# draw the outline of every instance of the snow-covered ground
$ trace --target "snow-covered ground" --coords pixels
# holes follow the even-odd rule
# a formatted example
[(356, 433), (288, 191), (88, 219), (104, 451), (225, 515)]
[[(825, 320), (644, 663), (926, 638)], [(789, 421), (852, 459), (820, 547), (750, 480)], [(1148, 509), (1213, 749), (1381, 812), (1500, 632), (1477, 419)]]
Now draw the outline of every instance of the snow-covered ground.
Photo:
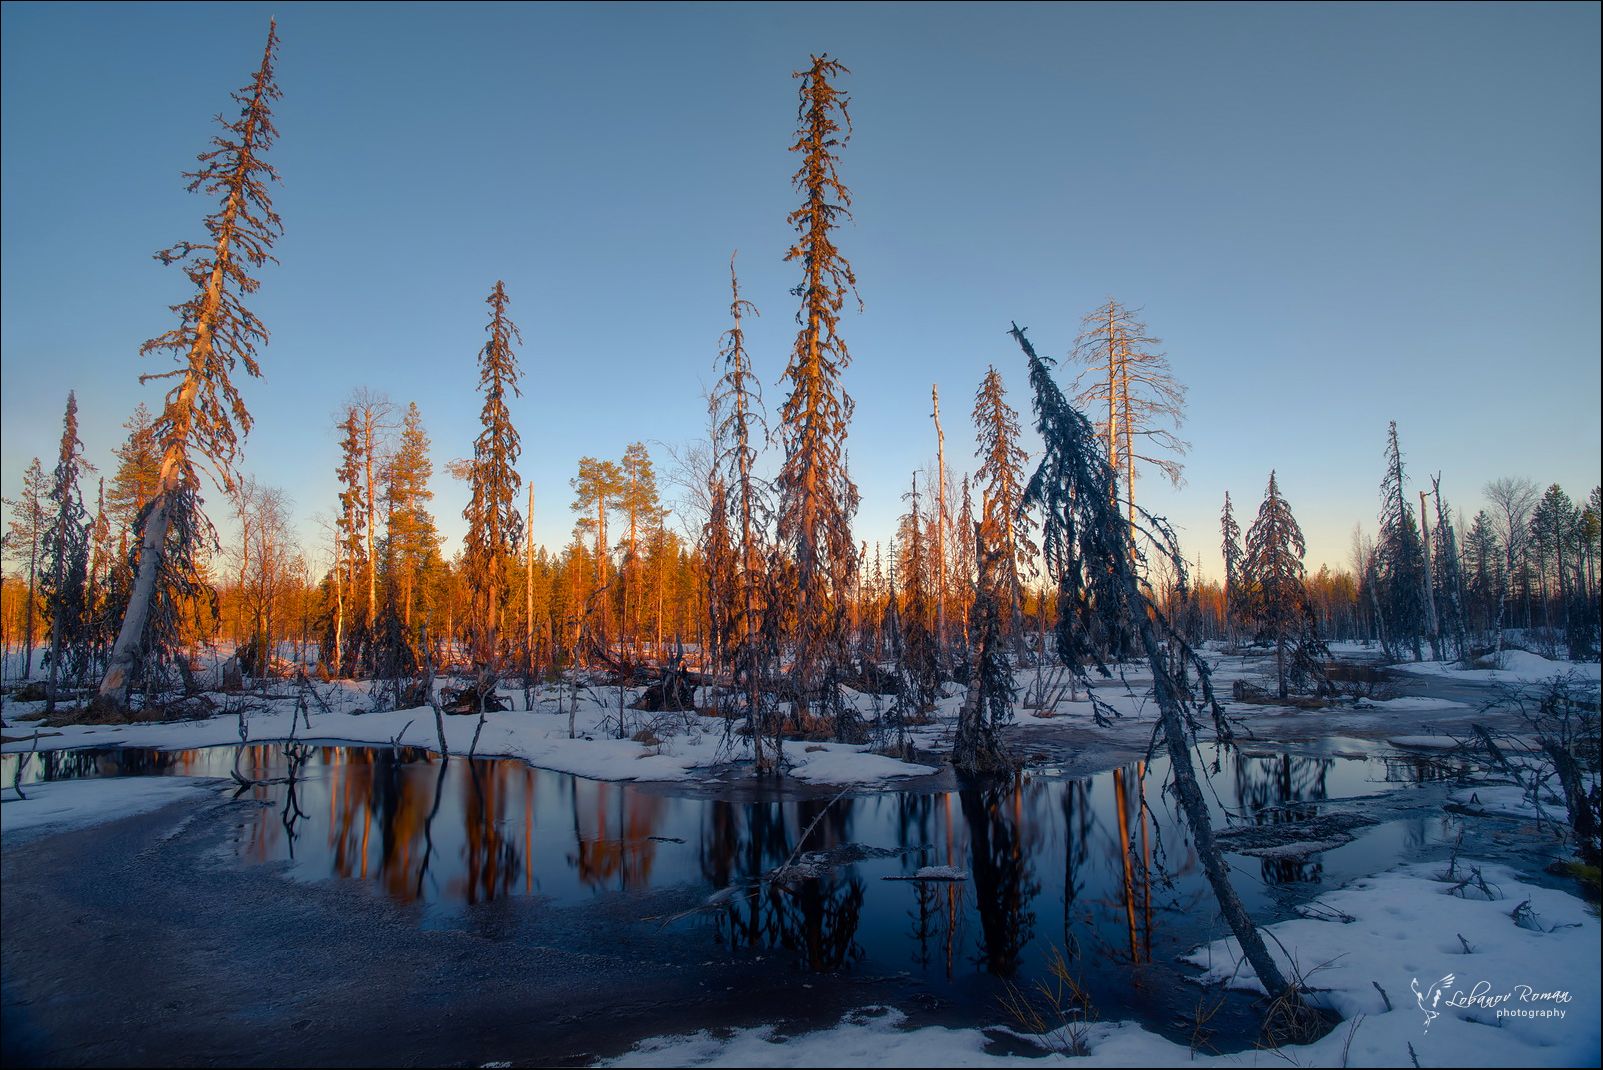
[(177, 777), (138, 777), (74, 780), (35, 784), (24, 788), (26, 798), (20, 801), (14, 788), (8, 787), (0, 792), (0, 831), (7, 833), (46, 828), (53, 832), (85, 827), (154, 810), (178, 800), (217, 790), (220, 781), (203, 778)]
[[(1220, 1056), (1174, 1043), (1129, 1022), (1090, 1022), (1071, 1035), (1063, 1031), (1039, 1039), (1040, 1056), (997, 1054), (993, 1039), (1019, 1037), (1010, 1024), (988, 1029), (910, 1028), (905, 1013), (879, 1006), (852, 1013), (832, 1028), (786, 1037), (777, 1026), (715, 1033), (707, 1031), (647, 1039), (609, 1066), (1024, 1066), (1069, 1064), (1091, 1066), (1239, 1065), (1244, 1066), (1407, 1066), (1478, 1066), (1597, 1065), (1599, 1058), (1599, 920), (1578, 898), (1526, 883), (1508, 868), (1483, 865), (1469, 885), (1473, 864), (1460, 859), (1450, 875), (1443, 864), (1407, 865), (1327, 893), (1302, 910), (1305, 916), (1269, 926), (1269, 947), (1284, 969), (1295, 969), (1312, 989), (1311, 1001), (1338, 1014), (1343, 1022), (1317, 1042)], [(1186, 958), (1201, 969), (1200, 982), (1262, 991), (1231, 938), (1196, 950)], [(1068, 1056), (1071, 1042), (1086, 1054)]]
[(1517, 684), (1539, 682), (1558, 676), (1573, 676), (1577, 681), (1597, 684), (1600, 678), (1600, 664), (1595, 662), (1554, 661), (1523, 649), (1506, 649), (1500, 654), (1500, 668), (1462, 668), (1458, 663), (1441, 661), (1401, 662), (1390, 667), (1396, 670), (1421, 675), (1442, 676), (1465, 682)]

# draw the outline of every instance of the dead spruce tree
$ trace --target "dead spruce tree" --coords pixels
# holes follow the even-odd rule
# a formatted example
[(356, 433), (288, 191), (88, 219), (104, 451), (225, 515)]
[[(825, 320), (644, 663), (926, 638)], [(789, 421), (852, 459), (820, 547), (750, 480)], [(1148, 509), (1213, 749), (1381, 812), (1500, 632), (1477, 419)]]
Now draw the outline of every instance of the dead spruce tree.
[[(1013, 324), (1011, 332), (1027, 359), (1036, 424), (1044, 445), (1043, 456), (1025, 491), (1024, 506), (1043, 511), (1042, 542), (1049, 575), (1058, 582), (1060, 644), (1066, 630), (1087, 614), (1121, 615), (1134, 629), (1153, 675), (1153, 685), (1176, 794), (1191, 830), (1196, 849), (1223, 916), (1271, 999), (1301, 1015), (1301, 1002), (1284, 977), (1231, 884), (1190, 755), (1186, 731), (1194, 710), (1211, 709), (1221, 736), (1226, 732), (1204, 660), (1171, 628), (1161, 609), (1144, 595), (1137, 571), (1145, 559), (1134, 534), (1139, 530), (1150, 547), (1168, 560), (1177, 577), (1185, 574), (1185, 562), (1167, 525), (1138, 509), (1136, 526), (1121, 514), (1113, 493), (1114, 475), (1092, 423), (1070, 404), (1051, 376), (1049, 364), (1035, 353), (1023, 330)], [(1196, 671), (1195, 691), (1182, 685), (1171, 671), (1162, 644), (1166, 642)], [(1095, 693), (1085, 667), (1076, 659), (1068, 660), (1101, 712), (1114, 712)]]
[(797, 722), (804, 721), (816, 698), (819, 715), (833, 720), (836, 737), (856, 736), (859, 728), (839, 692), (838, 679), (848, 658), (847, 607), (857, 561), (851, 527), (860, 495), (848, 474), (845, 441), (854, 405), (839, 381), (851, 358), (838, 327), (847, 290), (856, 293), (853, 271), (831, 236), (841, 218), (849, 218), (850, 194), (837, 175), (836, 149), (850, 137), (849, 98), (830, 83), (848, 70), (827, 55), (813, 56), (810, 68), (794, 73), (800, 81), (799, 128), (791, 151), (802, 154), (802, 164), (792, 179), (804, 202), (786, 218), (799, 235), (784, 259), (802, 263), (803, 279), (791, 292), (802, 299), (797, 318), (801, 328), (783, 376), (791, 390), (780, 412), (785, 454), (777, 480), (779, 541), (791, 558), (793, 570), (787, 596), (795, 614), (790, 632), (793, 704)]
[(1224, 619), (1226, 635), (1233, 640), (1237, 630), (1242, 625), (1246, 612), (1242, 565), (1243, 561), (1242, 532), (1234, 516), (1231, 498), (1227, 490), (1221, 517), (1221, 549), (1225, 574), (1224, 599)]
[(141, 380), (177, 378), (153, 431), (163, 453), (159, 485), (142, 518), (137, 569), (124, 617), (93, 710), (107, 714), (126, 706), (130, 685), (150, 654), (165, 658), (174, 649), (180, 602), (209, 590), (195, 563), (202, 542), (216, 537), (201, 508), (198, 461), (208, 462), (221, 485), (231, 487), (240, 438), (248, 433), (252, 420), (230, 375), (238, 364), (252, 377), (261, 375), (255, 352), (269, 338), (265, 326), (242, 302), (260, 283), (247, 272), (271, 260), (271, 246), (283, 229), (267, 192), (278, 173), (261, 158), (277, 136), (270, 108), (281, 95), (274, 79), (276, 24), (271, 24), (261, 63), (250, 83), (232, 95), (242, 112), (213, 139), (212, 148), (199, 156), (200, 170), (185, 173), (190, 189), (220, 198), (221, 206), (204, 220), (209, 237), (204, 243), (181, 242), (157, 254), (164, 264), (182, 263), (196, 295), (173, 309), (181, 320), (176, 328), (145, 343), (141, 353), (170, 352), (181, 365), (172, 371), (141, 376)]
[(736, 691), (742, 696), (747, 729), (753, 742), (755, 763), (759, 774), (769, 771), (773, 764), (765, 753), (763, 735), (768, 729), (764, 712), (762, 686), (772, 660), (764, 635), (766, 534), (771, 513), (765, 487), (754, 471), (758, 453), (752, 443), (767, 437), (767, 426), (759, 379), (753, 374), (744, 341), (743, 314), (760, 315), (754, 303), (741, 298), (733, 253), (730, 262), (732, 327), (721, 337), (722, 372), (712, 391), (714, 455), (711, 466), (721, 497), (713, 505), (725, 515), (720, 522), (732, 544), (725, 594), (732, 607), (726, 615), (726, 651)]

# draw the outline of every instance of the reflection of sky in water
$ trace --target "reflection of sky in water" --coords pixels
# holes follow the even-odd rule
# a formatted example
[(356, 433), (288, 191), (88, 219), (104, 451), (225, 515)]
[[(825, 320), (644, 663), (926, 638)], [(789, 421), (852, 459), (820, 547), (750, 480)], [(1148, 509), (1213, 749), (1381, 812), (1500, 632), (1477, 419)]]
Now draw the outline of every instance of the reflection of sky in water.
[[(992, 1019), (998, 977), (1029, 981), (1045, 975), (1053, 947), (1061, 948), (1102, 1017), (1133, 1016), (1172, 1032), (1177, 1011), (1196, 1005), (1173, 959), (1204, 939), (1226, 934), (1175, 807), (1162, 789), (1168, 766), (1162, 759), (1076, 780), (1029, 774), (988, 787), (945, 793), (884, 792), (827, 801), (709, 800), (542, 771), (511, 760), (439, 761), (421, 751), (312, 747), (296, 784), (256, 786), (243, 793), (234, 850), (244, 861), (282, 861), (296, 880), (351, 879), (393, 899), (421, 904), (422, 925), (459, 925), (473, 903), (534, 895), (578, 905), (605, 894), (688, 887), (692, 903), (721, 888), (737, 889), (727, 901), (675, 923), (687, 934), (724, 948), (775, 953), (801, 971), (849, 968), (872, 976), (909, 972), (919, 982), (955, 1000), (979, 1000)], [(1264, 823), (1307, 815), (1297, 802), (1378, 793), (1428, 776), (1428, 769), (1375, 758), (1240, 755), (1204, 750), (1207, 763), (1220, 762), (1208, 795), (1219, 825), (1221, 806)], [(1361, 831), (1356, 841), (1303, 862), (1233, 858), (1233, 878), (1249, 910), (1262, 920), (1277, 913), (1290, 883), (1334, 883), (1377, 870), (1438, 835), (1439, 822), (1424, 815)], [(111, 751), (38, 755), (24, 780), (147, 774), (226, 776), (235, 761), (235, 747), (183, 752)], [(836, 868), (820, 879), (780, 888), (757, 879), (793, 856), (798, 835), (817, 818), (805, 852), (857, 843), (900, 852)], [(281, 747), (246, 747), (240, 767), (252, 777), (283, 777), (287, 767)], [(882, 881), (930, 865), (953, 865), (970, 873), (963, 884)], [(1153, 1000), (1152, 988), (1172, 989), (1172, 998)], [(3, 774), (9, 784), (15, 759), (8, 755)]]

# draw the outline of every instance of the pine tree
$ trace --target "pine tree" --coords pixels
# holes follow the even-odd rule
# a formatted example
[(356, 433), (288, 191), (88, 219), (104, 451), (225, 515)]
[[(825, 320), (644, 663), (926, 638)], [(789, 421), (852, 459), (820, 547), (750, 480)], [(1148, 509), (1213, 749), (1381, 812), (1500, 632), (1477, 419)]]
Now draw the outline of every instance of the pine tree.
[(996, 565), (999, 579), (1004, 633), (1013, 635), (1016, 649), (1023, 643), (1022, 606), (1022, 571), (1040, 552), (1033, 540), (1034, 519), (1021, 507), (1024, 483), (1023, 467), (1028, 455), (1018, 443), (1020, 434), (1019, 413), (1007, 403), (1003, 379), (994, 366), (990, 366), (976, 395), (973, 416), (977, 439), (976, 456), (981, 462), (975, 478), (981, 485), (981, 521), (985, 526), (984, 544), (1001, 555)]
[(88, 647), (87, 574), (89, 547), (89, 522), (79, 486), (81, 471), (87, 467), (78, 435), (77, 403), (74, 392), (68, 392), (60, 449), (50, 488), (47, 525), (40, 540), (44, 576), (43, 597), (49, 633), (47, 712), (54, 712), (59, 684), (66, 678), (79, 679), (87, 668)]
[(1221, 517), (1222, 552), (1225, 572), (1225, 626), (1227, 633), (1232, 634), (1241, 623), (1245, 615), (1244, 597), (1246, 593), (1242, 579), (1243, 552), (1241, 542), (1241, 530), (1234, 516), (1230, 497), (1227, 490)]
[(1248, 594), (1249, 615), (1258, 638), (1270, 640), (1275, 646), (1279, 698), (1288, 696), (1288, 648), (1296, 642), (1303, 628), (1308, 601), (1304, 585), (1306, 543), (1288, 504), (1280, 494), (1275, 474), (1272, 470), (1263, 503), (1247, 534), (1240, 575)]
[(608, 575), (609, 555), (607, 539), (607, 517), (616, 507), (622, 491), (623, 476), (616, 462), (582, 456), (578, 464), (578, 476), (569, 482), (576, 496), (571, 508), (584, 519), (579, 523), (594, 534), (594, 585), (589, 596), (599, 602), (599, 619), (594, 632), (604, 644), (609, 635), (608, 620), (608, 604), (610, 600)]
[(49, 491), (40, 460), (35, 456), (24, 473), (22, 489), (17, 499), (4, 499), (10, 515), (8, 523), (9, 551), (19, 562), (26, 561), (26, 576), (23, 621), (24, 663), (23, 679), (30, 677), (36, 636), (35, 628), (38, 600), (38, 582), (41, 557), (41, 545), (46, 529)]
[(160, 482), (143, 521), (138, 566), (126, 613), (95, 704), (105, 710), (125, 706), (132, 681), (148, 650), (165, 657), (177, 639), (177, 603), (206, 589), (195, 563), (203, 539), (216, 540), (201, 510), (197, 459), (209, 462), (225, 487), (230, 486), (240, 438), (250, 430), (250, 416), (230, 376), (237, 364), (258, 377), (257, 346), (267, 341), (266, 327), (242, 303), (260, 284), (246, 272), (271, 260), (270, 248), (283, 229), (268, 195), (268, 183), (278, 175), (261, 157), (277, 136), (269, 107), (280, 95), (272, 73), (277, 45), (276, 24), (271, 24), (262, 62), (249, 85), (232, 95), (242, 111), (199, 157), (200, 169), (186, 174), (191, 192), (200, 190), (221, 200), (220, 208), (206, 218), (207, 242), (182, 242), (156, 255), (166, 264), (182, 263), (196, 296), (173, 309), (180, 317), (180, 326), (143, 344), (142, 353), (171, 352), (181, 367), (140, 379), (178, 378), (153, 429), (162, 452)]
[(661, 511), (660, 500), (653, 464), (644, 443), (636, 442), (627, 446), (619, 467), (621, 486), (618, 503), (627, 520), (628, 528), (621, 574), (623, 579), (623, 614), (622, 629), (625, 640), (638, 641), (639, 620), (643, 612), (644, 585), (641, 581), (642, 559), (639, 551), (641, 531), (649, 531), (655, 526)]
[(140, 402), (124, 426), (130, 432), (123, 445), (113, 451), (118, 463), (108, 492), (108, 505), (120, 534), (136, 528), (138, 515), (154, 497), (160, 483), (162, 454), (155, 436), (154, 420), (144, 403)]
[(848, 289), (855, 294), (855, 279), (850, 265), (835, 246), (832, 233), (841, 218), (849, 218), (850, 193), (838, 177), (836, 151), (850, 136), (849, 100), (830, 80), (850, 72), (826, 55), (815, 55), (809, 68), (794, 75), (800, 80), (797, 139), (791, 147), (803, 160), (792, 181), (805, 200), (786, 220), (799, 233), (785, 260), (801, 262), (804, 278), (792, 292), (803, 300), (797, 317), (801, 327), (784, 374), (791, 390), (780, 412), (785, 454), (777, 480), (779, 541), (793, 561), (793, 582), (786, 599), (795, 612), (792, 635), (794, 701), (798, 718), (816, 695), (835, 719), (837, 736), (856, 731), (835, 684), (839, 668), (846, 660), (846, 606), (856, 565), (851, 523), (858, 506), (858, 491), (848, 475), (845, 441), (854, 405), (839, 381), (851, 358), (839, 331), (839, 317)]
[(1503, 554), (1491, 514), (1483, 509), (1477, 513), (1465, 537), (1463, 558), (1466, 575), (1465, 579), (1470, 605), (1475, 609), (1475, 619), (1481, 631), (1491, 628), (1495, 619), (1501, 593), (1504, 589)]
[(429, 455), (430, 444), (417, 403), (409, 403), (403, 422), (398, 448), (386, 469), (385, 499), (388, 513), (388, 539), (399, 600), (399, 617), (409, 636), (413, 634), (414, 608), (420, 589), (425, 591), (429, 573), (441, 567), (439, 548), (441, 540), (427, 504), (434, 498), (429, 486), (434, 468)]
[(1404, 490), (1405, 474), (1397, 437), (1396, 424), (1393, 420), (1388, 428), (1387, 472), (1382, 484), (1382, 507), (1379, 539), (1376, 551), (1376, 564), (1380, 582), (1380, 596), (1389, 637), (1394, 644), (1408, 644), (1416, 661), (1422, 660), (1421, 638), (1426, 630), (1426, 599), (1427, 587), (1422, 538)]
[(519, 397), (519, 366), (511, 343), (523, 344), (522, 336), (505, 311), (509, 302), (504, 283), (498, 280), (486, 301), (493, 313), (485, 331), (491, 336), (479, 353), (480, 386), (485, 398), (481, 413), (482, 430), (475, 443), (470, 472), (471, 499), (463, 514), (469, 525), (465, 543), (468, 585), (473, 596), (473, 615), (479, 638), (481, 659), (490, 660), (497, 653), (498, 613), (507, 584), (506, 570), (521, 541), (523, 520), (516, 507), (521, 481), (515, 468), (521, 452), (521, 442), (509, 416), (508, 395)]

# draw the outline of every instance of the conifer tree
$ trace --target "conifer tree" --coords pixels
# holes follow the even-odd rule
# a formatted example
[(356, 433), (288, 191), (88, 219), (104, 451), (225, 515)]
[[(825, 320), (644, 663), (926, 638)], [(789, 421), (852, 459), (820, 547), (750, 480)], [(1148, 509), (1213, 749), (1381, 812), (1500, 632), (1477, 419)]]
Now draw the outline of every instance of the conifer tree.
[(1410, 646), (1415, 661), (1422, 660), (1421, 638), (1426, 629), (1426, 602), (1427, 587), (1422, 538), (1404, 490), (1405, 474), (1397, 437), (1396, 422), (1391, 421), (1388, 432), (1387, 471), (1382, 484), (1382, 507), (1379, 539), (1376, 550), (1376, 564), (1380, 582), (1380, 595), (1389, 636), (1394, 644)]
[(847, 290), (855, 293), (855, 278), (847, 259), (837, 250), (832, 233), (842, 218), (849, 218), (850, 193), (837, 175), (837, 149), (850, 137), (849, 98), (831, 83), (848, 70), (826, 54), (813, 56), (809, 68), (794, 75), (800, 80), (797, 136), (792, 148), (803, 160), (792, 181), (805, 200), (787, 219), (799, 236), (785, 257), (802, 265), (802, 280), (792, 292), (802, 300), (797, 318), (801, 328), (783, 376), (791, 389), (780, 412), (785, 454), (777, 480), (779, 541), (793, 562), (793, 580), (786, 599), (795, 613), (791, 635), (794, 701), (798, 718), (815, 695), (835, 719), (838, 736), (856, 731), (835, 684), (839, 668), (846, 660), (846, 608), (856, 563), (852, 526), (859, 494), (848, 473), (845, 442), (854, 405), (839, 381), (851, 358), (838, 325)]
[(899, 614), (900, 636), (898, 667), (901, 680), (896, 713), (898, 730), (910, 716), (919, 717), (932, 707), (939, 695), (940, 676), (939, 655), (935, 633), (929, 532), (936, 524), (922, 513), (916, 472), (908, 496), (909, 510), (901, 520), (899, 538), (899, 570), (902, 577), (903, 601)]
[(108, 492), (108, 504), (120, 534), (135, 528), (139, 513), (154, 497), (160, 482), (162, 455), (155, 436), (154, 420), (144, 403), (140, 402), (124, 426), (129, 432), (124, 444), (114, 450), (118, 463)]
[(1463, 555), (1467, 596), (1479, 630), (1487, 630), (1493, 626), (1504, 585), (1502, 570), (1503, 556), (1495, 525), (1490, 513), (1484, 509), (1477, 512), (1465, 537)]
[(25, 600), (23, 617), (24, 679), (31, 675), (35, 640), (35, 623), (37, 615), (38, 583), (43, 538), (47, 527), (46, 511), (50, 493), (39, 458), (34, 457), (25, 472), (21, 491), (16, 499), (4, 499), (10, 514), (8, 523), (9, 551), (19, 562), (26, 562)]
[(54, 712), (59, 685), (65, 677), (80, 678), (87, 667), (88, 642), (86, 594), (89, 545), (89, 523), (79, 484), (82, 469), (89, 467), (83, 459), (83, 447), (78, 435), (77, 405), (74, 392), (68, 394), (59, 453), (50, 488), (47, 523), (41, 539), (43, 571), (43, 599), (49, 632), (47, 712)]
[(583, 519), (580, 524), (594, 533), (594, 586), (590, 594), (599, 601), (599, 618), (595, 633), (604, 644), (609, 635), (608, 620), (608, 573), (609, 555), (607, 539), (607, 517), (615, 509), (622, 490), (622, 473), (615, 462), (582, 456), (578, 464), (578, 476), (569, 482), (576, 495), (572, 507)]
[(258, 376), (257, 346), (267, 341), (266, 327), (242, 303), (260, 284), (247, 272), (271, 260), (270, 248), (283, 228), (267, 193), (278, 174), (262, 157), (276, 137), (270, 106), (280, 96), (273, 69), (277, 44), (276, 25), (271, 24), (261, 63), (250, 83), (232, 96), (242, 111), (199, 157), (199, 170), (186, 173), (190, 189), (220, 198), (220, 207), (205, 219), (208, 240), (201, 243), (182, 242), (157, 254), (165, 264), (182, 263), (196, 295), (172, 309), (180, 316), (178, 327), (143, 344), (142, 353), (170, 352), (181, 366), (171, 371), (141, 377), (141, 381), (177, 377), (153, 430), (162, 452), (160, 480), (142, 522), (138, 566), (125, 615), (95, 705), (106, 710), (126, 705), (129, 688), (148, 651), (163, 657), (176, 641), (178, 601), (207, 589), (195, 563), (203, 539), (216, 540), (202, 512), (197, 461), (208, 461), (224, 487), (230, 486), (240, 438), (250, 430), (250, 416), (230, 375), (239, 364), (249, 376)]
[(631, 643), (638, 639), (637, 633), (643, 609), (644, 587), (641, 575), (643, 562), (639, 551), (641, 531), (650, 531), (655, 525), (661, 512), (660, 501), (653, 464), (644, 442), (628, 444), (619, 466), (620, 488), (618, 504), (626, 518), (628, 526), (624, 563), (620, 571), (623, 578), (623, 634)]
[(1450, 642), (1454, 660), (1464, 660), (1468, 651), (1466, 633), (1462, 571), (1458, 544), (1449, 509), (1443, 501), (1440, 491), (1440, 474), (1432, 478), (1436, 522), (1433, 534), (1435, 567), (1433, 574), (1441, 633)]
[(428, 506), (434, 495), (429, 485), (433, 474), (429, 440), (417, 404), (412, 402), (404, 416), (398, 448), (386, 469), (387, 482), (385, 492), (388, 515), (387, 532), (399, 602), (399, 617), (408, 634), (413, 634), (414, 608), (420, 588), (426, 588), (427, 575), (440, 566), (439, 546), (441, 541)]
[(358, 613), (358, 577), (364, 573), (367, 526), (362, 480), (363, 468), (363, 438), (360, 414), (355, 405), (347, 405), (345, 418), (341, 423), (341, 463), (335, 474), (340, 484), (339, 509), (336, 524), (335, 608), (333, 626), (333, 672), (337, 676), (344, 671), (357, 672), (369, 647), (370, 634), (364, 625), (365, 613)]
[(1227, 490), (1221, 517), (1222, 552), (1225, 573), (1225, 625), (1227, 633), (1232, 634), (1244, 617), (1243, 603), (1245, 592), (1242, 579), (1242, 566), (1243, 554), (1240, 528), (1233, 514), (1232, 502)]
[(744, 343), (743, 314), (760, 315), (754, 303), (741, 298), (733, 253), (730, 264), (732, 327), (721, 337), (722, 372), (709, 398), (714, 411), (712, 469), (722, 490), (735, 561), (731, 596), (738, 615), (730, 633), (730, 660), (735, 685), (744, 695), (747, 725), (754, 747), (754, 756), (759, 774), (770, 769), (763, 743), (762, 683), (767, 674), (763, 622), (765, 610), (767, 533), (770, 513), (766, 488), (755, 472), (757, 453), (754, 444), (768, 437), (760, 381), (753, 373)]
[(509, 415), (508, 396), (522, 396), (518, 387), (519, 369), (512, 343), (523, 344), (522, 336), (505, 311), (509, 302), (504, 283), (498, 280), (486, 301), (493, 313), (485, 331), (491, 336), (479, 353), (480, 388), (485, 397), (481, 415), (482, 429), (475, 443), (470, 472), (470, 502), (463, 514), (469, 525), (465, 543), (466, 578), (473, 597), (473, 613), (481, 647), (480, 657), (487, 660), (496, 656), (499, 604), (507, 587), (507, 569), (521, 539), (523, 521), (516, 504), (521, 481), (515, 467), (521, 453), (521, 441)]
[(1275, 474), (1272, 470), (1263, 503), (1247, 534), (1240, 573), (1248, 594), (1249, 614), (1258, 637), (1273, 642), (1276, 652), (1278, 694), (1283, 700), (1288, 694), (1288, 647), (1295, 643), (1302, 629), (1306, 613), (1307, 597), (1304, 585), (1306, 543), (1288, 504), (1280, 494)]
[(1001, 555), (995, 566), (999, 579), (1005, 633), (1011, 633), (1017, 646), (1023, 643), (1021, 571), (1040, 553), (1032, 538), (1035, 520), (1021, 507), (1024, 483), (1023, 467), (1028, 455), (1018, 443), (1020, 432), (1019, 413), (1007, 403), (1003, 379), (994, 366), (990, 366), (976, 395), (973, 416), (977, 438), (977, 456), (981, 463), (975, 478), (981, 483), (982, 522), (986, 527), (984, 544)]

